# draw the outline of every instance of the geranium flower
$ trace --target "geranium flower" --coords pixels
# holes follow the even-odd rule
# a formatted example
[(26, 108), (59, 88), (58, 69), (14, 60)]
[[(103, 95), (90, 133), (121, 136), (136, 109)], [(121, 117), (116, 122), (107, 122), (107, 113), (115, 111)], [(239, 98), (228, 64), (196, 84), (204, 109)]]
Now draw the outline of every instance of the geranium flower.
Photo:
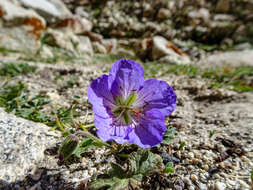
[(116, 140), (115, 141), (120, 144), (129, 143), (134, 143), (143, 148), (150, 148), (160, 143), (166, 130), (164, 122), (165, 117), (169, 115), (176, 107), (176, 95), (172, 88), (164, 81), (162, 81), (155, 79), (144, 80), (143, 76), (144, 70), (142, 66), (131, 60), (126, 59), (122, 59), (115, 62), (110, 71), (109, 75), (103, 75), (93, 81), (88, 89), (88, 98), (93, 107), (94, 117), (94, 122), (97, 132), (98, 137), (104, 141)]

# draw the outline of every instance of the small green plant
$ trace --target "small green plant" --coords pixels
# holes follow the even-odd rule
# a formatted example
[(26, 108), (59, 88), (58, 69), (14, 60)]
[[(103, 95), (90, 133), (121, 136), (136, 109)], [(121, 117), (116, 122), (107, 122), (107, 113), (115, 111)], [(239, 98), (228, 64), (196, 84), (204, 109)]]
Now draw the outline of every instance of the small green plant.
[(164, 135), (163, 138), (163, 142), (162, 140), (161, 144), (166, 145), (170, 145), (172, 142), (174, 138), (177, 134), (177, 132), (175, 128), (167, 128), (167, 130)]
[(32, 96), (28, 93), (27, 86), (23, 83), (19, 82), (18, 84), (12, 85), (7, 86), (1, 89), (0, 90), (0, 106), (5, 108), (6, 112), (11, 112), (20, 117), (37, 122), (46, 122), (50, 120), (42, 110), (43, 106), (49, 103), (50, 102), (49, 98), (44, 95), (40, 95), (40, 94)]
[(22, 64), (12, 63), (6, 63), (1, 67), (0, 68), (0, 75), (3, 76), (8, 76), (13, 77), (18, 75), (30, 73), (35, 71), (37, 67), (35, 66), (31, 66), (26, 63)]
[(162, 160), (160, 156), (149, 151), (140, 150), (138, 151), (130, 154), (128, 160), (124, 164), (128, 166), (125, 168), (120, 165), (115, 163), (111, 163), (111, 168), (107, 174), (105, 178), (99, 178), (94, 177), (93, 181), (90, 186), (90, 188), (95, 190), (107, 188), (112, 190), (129, 189), (127, 188), (137, 189), (141, 184), (142, 180), (144, 176), (149, 176), (157, 172), (164, 172), (164, 166)]
[(167, 65), (164, 63), (145, 63), (144, 66), (148, 75), (154, 77), (159, 76), (170, 73), (171, 74), (182, 75), (186, 75), (192, 78), (200, 77), (205, 79), (209, 79), (211, 83), (210, 82), (210, 87), (220, 88), (225, 86), (229, 86), (233, 87), (233, 90), (240, 92), (246, 92), (253, 91), (253, 84), (251, 78), (249, 78), (253, 76), (253, 66), (246, 66), (234, 67), (226, 66), (210, 68), (202, 68), (192, 65)]
[(181, 150), (185, 147), (186, 143), (185, 141), (182, 141), (179, 146), (179, 150)]
[(174, 169), (173, 164), (174, 166), (173, 162), (168, 162), (165, 167), (165, 168), (164, 172), (167, 173), (174, 173)]
[(8, 49), (3, 47), (0, 47), (0, 53), (2, 53), (4, 55), (8, 55), (8, 53), (23, 53), (21, 51)]
[(214, 129), (213, 131), (212, 129), (209, 133), (209, 138), (212, 138), (215, 133)]
[(200, 68), (190, 65), (176, 65), (169, 67), (167, 71), (169, 73), (173, 73), (177, 75), (187, 75), (191, 77), (196, 77), (199, 72)]

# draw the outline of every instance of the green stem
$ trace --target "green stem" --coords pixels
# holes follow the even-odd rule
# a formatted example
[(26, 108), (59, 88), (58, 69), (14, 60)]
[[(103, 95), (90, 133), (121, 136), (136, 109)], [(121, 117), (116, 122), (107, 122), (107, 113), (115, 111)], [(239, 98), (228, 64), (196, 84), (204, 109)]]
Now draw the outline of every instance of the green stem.
[(56, 125), (59, 127), (60, 131), (64, 132), (64, 127), (63, 127), (61, 122), (60, 122), (58, 118), (56, 120)]
[(93, 122), (92, 124), (84, 125), (80, 124), (80, 126), (79, 126), (82, 130), (86, 131), (86, 129), (91, 127), (95, 126)]
[(108, 144), (96, 137), (90, 133), (85, 129), (84, 131), (79, 131), (75, 134), (78, 135), (82, 135), (86, 136), (95, 141), (101, 144), (102, 145), (103, 145), (108, 148), (112, 149), (112, 147)]

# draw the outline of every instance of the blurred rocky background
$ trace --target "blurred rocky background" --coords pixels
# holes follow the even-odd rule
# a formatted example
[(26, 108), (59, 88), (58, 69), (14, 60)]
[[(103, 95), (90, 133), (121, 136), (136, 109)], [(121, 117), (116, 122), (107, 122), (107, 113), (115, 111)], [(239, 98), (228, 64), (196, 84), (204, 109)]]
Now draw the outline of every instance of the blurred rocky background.
[(117, 0), (113, 1), (109, 0), (2, 0), (0, 2), (0, 48), (8, 50), (22, 52), (35, 55), (46, 58), (55, 56), (53, 48), (57, 47), (71, 54), (84, 56), (85, 55), (91, 56), (95, 53), (104, 54), (115, 54), (128, 57), (137, 57), (144, 61), (150, 61), (157, 60), (174, 64), (189, 64), (204, 57), (211, 52), (219, 51), (252, 49), (253, 39), (253, 2), (250, 0), (193, 0), (139, 0), (133, 1), (129, 0), (123, 1)]

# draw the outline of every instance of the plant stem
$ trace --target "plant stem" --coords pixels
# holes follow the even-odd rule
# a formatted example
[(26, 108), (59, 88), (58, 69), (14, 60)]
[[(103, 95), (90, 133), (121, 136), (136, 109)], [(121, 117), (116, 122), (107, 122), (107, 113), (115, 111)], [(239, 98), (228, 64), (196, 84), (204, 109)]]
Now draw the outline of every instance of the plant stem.
[(86, 131), (88, 127), (89, 128), (95, 126), (93, 122), (92, 124), (84, 125), (80, 124), (79, 126), (82, 130)]
[(85, 129), (84, 131), (79, 131), (75, 134), (78, 135), (83, 135), (88, 137), (96, 142), (101, 143), (99, 144), (103, 145), (108, 148), (112, 149), (112, 147), (110, 145), (96, 137), (89, 132)]

